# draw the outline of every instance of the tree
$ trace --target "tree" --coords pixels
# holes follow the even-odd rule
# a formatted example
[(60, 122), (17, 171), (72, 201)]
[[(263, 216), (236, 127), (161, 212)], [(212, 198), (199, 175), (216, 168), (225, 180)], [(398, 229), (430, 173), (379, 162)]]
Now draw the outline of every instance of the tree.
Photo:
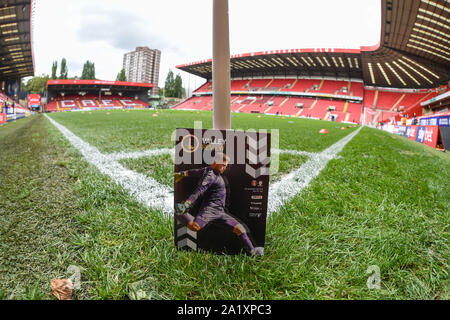
[(88, 79), (88, 68), (87, 64), (90, 62), (88, 61), (84, 64), (82, 72), (81, 79)]
[(68, 77), (68, 75), (67, 62), (65, 58), (62, 58), (61, 65), (60, 74), (60, 78), (58, 79), (67, 79)]
[(180, 75), (181, 74), (177, 74), (177, 75), (174, 82), (174, 93), (173, 97), (179, 98), (183, 98), (185, 95), (184, 88), (183, 90), (182, 83), (182, 79)]
[(126, 72), (124, 68), (122, 68), (122, 69), (118, 74), (116, 80), (117, 81), (127, 81)]
[(56, 61), (54, 61), (52, 65), (52, 72), (51, 79), (57, 79), (57, 70), (58, 62)]
[(91, 63), (88, 59), (84, 65), (81, 77), (81, 79), (95, 79), (95, 65), (92, 61)]
[(96, 78), (95, 65), (96, 64), (92, 62), (90, 66), (90, 73), (91, 79), (95, 80)]
[(41, 93), (46, 91), (47, 83), (50, 78), (49, 75), (42, 74), (41, 76), (36, 76), (28, 80), (24, 87), (23, 86), (23, 91), (33, 94), (36, 94)]
[(171, 69), (169, 72), (165, 82), (165, 96), (168, 97), (174, 97), (176, 93), (175, 90), (175, 82), (174, 75)]

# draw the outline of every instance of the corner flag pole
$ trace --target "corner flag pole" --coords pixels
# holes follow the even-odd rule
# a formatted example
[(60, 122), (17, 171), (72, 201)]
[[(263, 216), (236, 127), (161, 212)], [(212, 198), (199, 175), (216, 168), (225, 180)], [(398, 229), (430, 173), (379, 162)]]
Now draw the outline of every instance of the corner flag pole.
[(228, 0), (214, 0), (213, 5), (213, 92), (213, 125), (214, 129), (223, 130), (231, 129), (231, 117), (230, 94), (230, 55), (229, 32), (229, 21)]

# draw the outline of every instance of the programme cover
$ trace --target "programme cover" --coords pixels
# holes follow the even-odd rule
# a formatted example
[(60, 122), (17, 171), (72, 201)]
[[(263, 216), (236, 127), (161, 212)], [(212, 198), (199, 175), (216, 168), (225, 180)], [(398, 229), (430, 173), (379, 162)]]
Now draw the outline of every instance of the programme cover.
[(210, 251), (223, 254), (233, 254), (246, 253), (250, 255), (263, 255), (265, 241), (270, 163), (270, 133), (265, 132), (222, 130), (190, 129), (176, 129), (175, 163), (174, 230), (175, 244), (179, 249)]

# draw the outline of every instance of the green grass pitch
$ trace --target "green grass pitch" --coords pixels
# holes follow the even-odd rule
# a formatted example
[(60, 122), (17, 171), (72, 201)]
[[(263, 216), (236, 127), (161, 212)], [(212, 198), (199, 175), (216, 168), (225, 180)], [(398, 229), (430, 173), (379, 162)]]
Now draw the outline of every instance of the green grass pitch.
[[(370, 128), (363, 128), (307, 187), (268, 219), (265, 256), (259, 258), (178, 251), (173, 244), (173, 221), (156, 210), (142, 206), (124, 190), (90, 164), (42, 114), (0, 127), (0, 299), (55, 299), (50, 293), (50, 279), (71, 277), (68, 266), (78, 266), (81, 273), (80, 289), (74, 291), (74, 299), (129, 299), (138, 296), (154, 299), (450, 299), (449, 267), (450, 156), (409, 140)], [(202, 121), (204, 129), (212, 127), (212, 112), (162, 111), (153, 118), (154, 111), (135, 111), (87, 112), (51, 114), (50, 117), (105, 154), (174, 147), (170, 135), (176, 127), (193, 127), (194, 121)], [(232, 114), (233, 129), (280, 129), (279, 149), (321, 152), (356, 129), (341, 130), (342, 124), (322, 121), (249, 114)], [(119, 160), (123, 166), (154, 178), (162, 184), (171, 186), (173, 165), (169, 154), (155, 157)], [(305, 162), (308, 157), (281, 154), (280, 171), (271, 178), (275, 182)], [(373, 265), (380, 267), (380, 289), (369, 289), (367, 283), (371, 276), (366, 270)], [(328, 135), (318, 134), (323, 127), (330, 131)]]

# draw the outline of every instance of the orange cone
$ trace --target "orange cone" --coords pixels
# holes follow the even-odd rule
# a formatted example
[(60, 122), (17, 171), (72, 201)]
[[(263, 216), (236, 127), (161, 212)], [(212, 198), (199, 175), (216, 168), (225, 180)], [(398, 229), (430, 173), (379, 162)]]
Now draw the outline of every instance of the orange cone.
[(328, 134), (329, 133), (328, 130), (324, 129), (320, 130), (320, 133), (323, 134)]
[(342, 127), (341, 130), (346, 130), (347, 128), (346, 127)]

